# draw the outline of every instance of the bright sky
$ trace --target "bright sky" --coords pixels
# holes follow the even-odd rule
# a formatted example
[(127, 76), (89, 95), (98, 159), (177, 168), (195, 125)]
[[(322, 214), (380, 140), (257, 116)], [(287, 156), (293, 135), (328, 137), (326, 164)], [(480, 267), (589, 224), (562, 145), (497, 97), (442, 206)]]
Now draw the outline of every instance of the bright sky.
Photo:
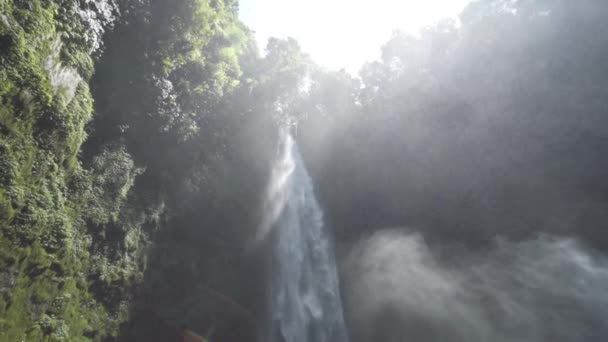
[(378, 59), (380, 52), (380, 46), (387, 42), (394, 30), (399, 29), (414, 33), (423, 27), (444, 18), (455, 18), (470, 0), (240, 0), (240, 17), (248, 26), (254, 30), (260, 47), (265, 48), (268, 37), (293, 37), (297, 39), (305, 52), (311, 55), (316, 62), (331, 69), (345, 68), (353, 74), (357, 74), (359, 68), (367, 61)]

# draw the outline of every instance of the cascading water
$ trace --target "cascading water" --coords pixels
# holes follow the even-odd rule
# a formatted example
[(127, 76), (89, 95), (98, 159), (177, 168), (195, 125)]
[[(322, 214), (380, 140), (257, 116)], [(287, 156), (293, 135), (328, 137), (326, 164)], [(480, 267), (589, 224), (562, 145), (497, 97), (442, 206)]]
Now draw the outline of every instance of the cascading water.
[(291, 136), (286, 133), (281, 133), (279, 155), (274, 165), (265, 205), (265, 217), (262, 223), (261, 232), (265, 235), (274, 227), (274, 265), (270, 290), (270, 321), (268, 342), (348, 342), (338, 285), (338, 281), (335, 260), (329, 235), (323, 224), (322, 212), (315, 198), (311, 180)]

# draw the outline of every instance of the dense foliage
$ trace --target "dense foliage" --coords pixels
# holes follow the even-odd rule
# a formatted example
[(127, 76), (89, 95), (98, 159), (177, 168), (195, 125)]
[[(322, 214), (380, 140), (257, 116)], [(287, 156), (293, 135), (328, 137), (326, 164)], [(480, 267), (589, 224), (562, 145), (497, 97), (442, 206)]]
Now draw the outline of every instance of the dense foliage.
[(606, 219), (606, 126), (606, 64), (604, 60), (608, 47), (606, 35), (602, 33), (608, 9), (601, 1), (481, 1), (470, 4), (462, 14), (460, 28), (451, 22), (443, 22), (422, 32), (420, 38), (398, 33), (383, 47), (381, 61), (368, 64), (360, 72), (362, 87), (346, 75), (322, 76), (314, 82), (299, 115), (307, 118), (298, 130), (316, 177), (319, 190), (335, 226), (345, 238), (356, 238), (373, 227), (408, 226), (421, 231), (430, 239), (448, 239), (478, 245), (499, 234), (517, 239), (527, 238), (541, 231), (580, 236), (602, 248), (608, 245), (602, 226)]
[[(253, 164), (251, 178), (233, 181), (234, 171), (254, 161), (234, 146), (248, 144), (246, 132), (234, 125), (245, 114), (231, 109), (229, 99), (239, 89), (241, 80), (251, 83), (241, 69), (239, 59), (258, 59), (247, 29), (236, 20), (237, 4), (231, 1), (185, 1), (167, 3), (163, 1), (1, 1), (1, 105), (0, 109), (2, 181), (0, 204), (2, 211), (0, 298), (0, 340), (103, 340), (119, 334), (121, 323), (141, 310), (136, 304), (151, 288), (155, 299), (161, 290), (177, 291), (174, 282), (185, 284), (185, 294), (200, 293), (181, 305), (177, 297), (169, 305), (180, 314), (169, 315), (163, 303), (142, 310), (157, 316), (166, 330), (179, 334), (191, 315), (201, 318), (220, 294), (194, 289), (205, 286), (240, 296), (235, 286), (240, 268), (216, 271), (239, 260), (244, 234), (235, 233), (250, 221), (229, 214), (236, 209), (245, 217), (254, 210), (251, 202), (264, 174), (262, 163)], [(128, 325), (122, 333), (130, 334)]]
[(345, 72), (330, 72), (314, 64), (292, 39), (271, 39), (261, 57), (249, 30), (239, 21), (237, 0), (0, 0), (0, 341), (156, 341), (176, 340), (185, 327), (205, 332), (212, 325), (216, 341), (254, 339), (257, 313), (263, 312), (263, 258), (250, 243), (260, 218), (260, 200), (276, 150), (277, 126), (290, 125), (313, 178), (328, 221), (345, 250), (358, 239), (386, 226), (409, 226), (437, 244), (448, 240), (481, 248), (497, 234), (517, 241), (544, 232), (578, 236), (601, 250), (608, 247), (608, 237), (601, 231), (607, 220), (607, 77), (608, 36), (604, 32), (608, 8), (602, 1), (484, 0), (471, 3), (461, 15), (461, 25), (446, 21), (423, 31), (418, 38), (398, 32), (383, 47), (381, 60), (365, 65), (357, 79)]

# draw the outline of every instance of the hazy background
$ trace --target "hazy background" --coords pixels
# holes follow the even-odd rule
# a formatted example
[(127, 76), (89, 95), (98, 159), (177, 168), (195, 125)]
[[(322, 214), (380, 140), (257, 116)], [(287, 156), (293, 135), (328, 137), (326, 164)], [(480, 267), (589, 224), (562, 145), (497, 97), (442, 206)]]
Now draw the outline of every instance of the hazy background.
[[(293, 35), (318, 64), (335, 69), (346, 66), (349, 73), (328, 73), (311, 66), (304, 72), (298, 93), (280, 102), (297, 120), (296, 135), (329, 223), (336, 233), (341, 265), (341, 283), (352, 341), (593, 341), (608, 337), (608, 304), (604, 299), (608, 284), (605, 254), (608, 250), (608, 143), (607, 64), (608, 36), (605, 32), (608, 4), (602, 1), (484, 0), (467, 4), (463, 2), (377, 2), (351, 5), (298, 3), (277, 5), (275, 15), (243, 2), (243, 17), (258, 34), (258, 40), (269, 35)], [(453, 17), (423, 29), (416, 29), (442, 17)], [(379, 56), (369, 52), (384, 41)], [(375, 58), (355, 73), (356, 65)], [(403, 29), (391, 35), (392, 28)]]

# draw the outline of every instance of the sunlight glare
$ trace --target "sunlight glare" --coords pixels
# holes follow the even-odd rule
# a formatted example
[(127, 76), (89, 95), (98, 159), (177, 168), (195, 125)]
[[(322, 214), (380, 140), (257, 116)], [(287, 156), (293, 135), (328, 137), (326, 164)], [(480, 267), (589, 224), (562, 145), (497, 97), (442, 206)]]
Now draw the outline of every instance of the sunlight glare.
[(358, 1), (340, 0), (240, 0), (240, 18), (256, 32), (256, 38), (260, 47), (264, 48), (268, 37), (293, 37), (297, 39), (305, 52), (309, 53), (315, 61), (322, 65), (335, 70), (343, 68), (355, 75), (364, 62), (378, 59), (381, 47), (396, 29), (414, 33), (424, 27), (444, 18), (457, 18), (458, 14), (471, 0), (362, 0)]

